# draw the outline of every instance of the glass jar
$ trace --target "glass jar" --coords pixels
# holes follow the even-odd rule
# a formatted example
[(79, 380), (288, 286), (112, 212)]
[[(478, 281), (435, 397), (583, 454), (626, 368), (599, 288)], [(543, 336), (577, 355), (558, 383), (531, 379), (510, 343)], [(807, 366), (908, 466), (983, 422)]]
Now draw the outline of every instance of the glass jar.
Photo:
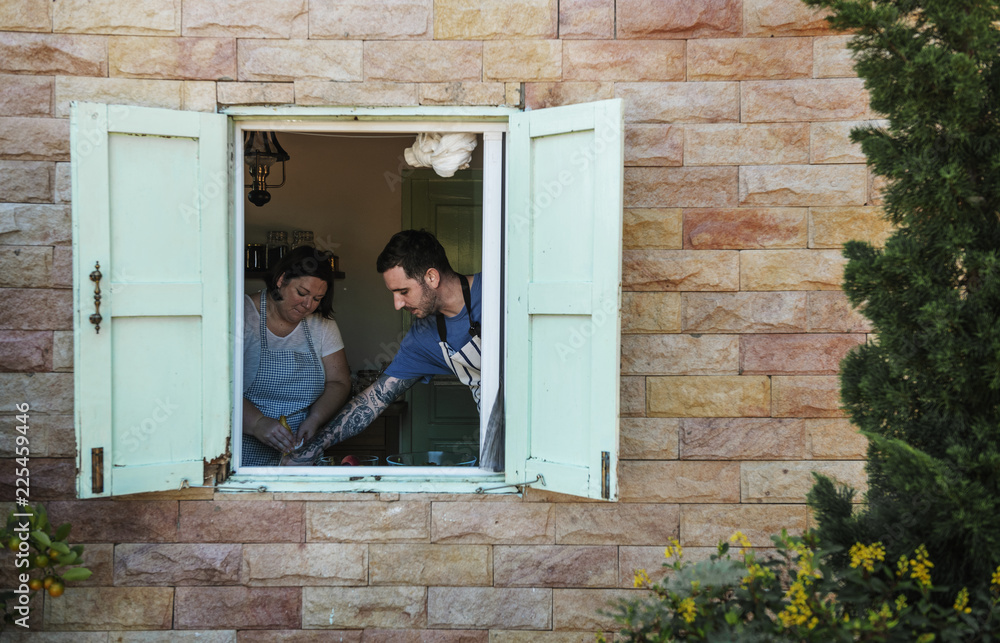
[(269, 269), (274, 267), (278, 262), (289, 251), (288, 242), (288, 235), (286, 231), (269, 231), (267, 234), (267, 266)]
[(246, 243), (245, 265), (245, 269), (249, 271), (262, 271), (267, 269), (267, 249), (265, 244), (255, 243)]
[(293, 249), (302, 246), (314, 246), (314, 235), (313, 231), (299, 230), (293, 231), (291, 248)]

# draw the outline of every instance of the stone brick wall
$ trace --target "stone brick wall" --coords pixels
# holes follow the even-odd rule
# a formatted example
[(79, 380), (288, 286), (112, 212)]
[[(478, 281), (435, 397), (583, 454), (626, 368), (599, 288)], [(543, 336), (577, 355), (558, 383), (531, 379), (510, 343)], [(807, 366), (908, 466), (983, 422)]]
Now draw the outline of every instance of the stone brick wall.
[[(631, 590), (634, 568), (659, 569), (664, 545), (674, 536), (696, 557), (739, 528), (759, 547), (780, 529), (801, 530), (811, 521), (803, 499), (814, 470), (863, 487), (864, 444), (838, 410), (837, 362), (871, 330), (838, 291), (843, 263), (839, 248), (850, 237), (881, 243), (889, 231), (879, 217), (878, 187), (846, 132), (874, 116), (839, 35), (797, 0), (271, 0), (7, 0), (0, 5), (0, 387), (4, 428), (0, 433), (0, 501), (12, 499), (11, 404), (27, 400), (32, 410), (32, 495), (47, 502), (56, 521), (70, 520), (96, 574), (57, 600), (36, 600), (34, 626), (54, 633), (9, 641), (470, 641), (498, 643), (586, 641), (614, 624), (596, 610)], [(199, 490), (86, 502), (74, 500), (68, 105), (74, 99), (207, 111), (230, 105), (555, 105), (623, 97), (626, 117), (620, 502), (604, 505), (530, 489), (523, 498), (422, 494), (225, 494)], [(10, 585), (12, 565), (2, 558), (2, 581)]]

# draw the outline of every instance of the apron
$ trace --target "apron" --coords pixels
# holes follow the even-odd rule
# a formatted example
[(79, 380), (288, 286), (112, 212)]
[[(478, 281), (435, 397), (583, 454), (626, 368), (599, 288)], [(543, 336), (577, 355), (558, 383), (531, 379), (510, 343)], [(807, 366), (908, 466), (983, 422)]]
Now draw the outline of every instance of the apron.
[(445, 363), (461, 382), (469, 387), (476, 402), (478, 408), (481, 412), (481, 348), (480, 323), (473, 320), (472, 311), (471, 295), (467, 278), (460, 276), (465, 306), (469, 316), (471, 341), (456, 351), (447, 343), (447, 333), (445, 317), (440, 314), (436, 315), (437, 328), (440, 339), (439, 343)]
[[(266, 417), (276, 418), (285, 415), (293, 434), (305, 418), (309, 407), (322, 393), (325, 387), (325, 373), (324, 368), (314, 348), (308, 324), (301, 322), (308, 347), (308, 352), (286, 350), (278, 351), (268, 349), (266, 318), (267, 299), (266, 291), (262, 291), (261, 298), (260, 323), (261, 350), (257, 376), (244, 394)], [(277, 466), (282, 454), (248, 434), (244, 434), (242, 444), (242, 466)]]

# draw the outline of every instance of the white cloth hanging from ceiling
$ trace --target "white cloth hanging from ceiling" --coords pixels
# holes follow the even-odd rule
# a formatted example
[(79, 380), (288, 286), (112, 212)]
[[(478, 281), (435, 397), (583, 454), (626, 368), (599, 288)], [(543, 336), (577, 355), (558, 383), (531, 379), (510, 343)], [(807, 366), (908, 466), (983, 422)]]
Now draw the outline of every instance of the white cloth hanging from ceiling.
[(404, 158), (407, 164), (412, 167), (432, 167), (439, 176), (450, 177), (454, 175), (455, 171), (468, 168), (473, 151), (477, 144), (476, 134), (470, 133), (419, 133), (412, 147), (408, 148), (404, 151)]

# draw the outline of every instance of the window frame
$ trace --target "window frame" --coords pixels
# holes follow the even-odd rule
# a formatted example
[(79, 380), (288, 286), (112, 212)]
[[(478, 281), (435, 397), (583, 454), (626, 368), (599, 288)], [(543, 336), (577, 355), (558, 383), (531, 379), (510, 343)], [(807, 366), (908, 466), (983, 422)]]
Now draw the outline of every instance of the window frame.
[[(504, 205), (506, 201), (506, 135), (510, 115), (520, 111), (513, 108), (432, 107), (428, 108), (256, 108), (237, 107), (221, 111), (229, 117), (232, 146), (232, 185), (231, 238), (233, 243), (231, 297), (235, 337), (242, 337), (242, 307), (244, 291), (242, 278), (243, 265), (241, 249), (244, 245), (245, 175), (241, 142), (243, 130), (296, 131), (352, 133), (431, 132), (457, 131), (481, 134), (483, 138), (483, 346), (483, 400), (493, 400), (499, 387), (501, 357)], [(239, 465), (242, 409), (242, 352), (234, 347), (232, 448), (232, 472), (220, 488), (266, 489), (270, 491), (379, 492), (405, 492), (424, 491), (462, 493), (479, 492), (488, 487), (500, 487), (495, 492), (513, 492), (515, 487), (504, 487), (505, 472), (492, 473), (477, 467), (408, 467), (404, 470), (391, 466), (368, 467), (363, 470), (313, 467), (244, 467)], [(484, 436), (488, 410), (480, 416), (480, 435)]]

